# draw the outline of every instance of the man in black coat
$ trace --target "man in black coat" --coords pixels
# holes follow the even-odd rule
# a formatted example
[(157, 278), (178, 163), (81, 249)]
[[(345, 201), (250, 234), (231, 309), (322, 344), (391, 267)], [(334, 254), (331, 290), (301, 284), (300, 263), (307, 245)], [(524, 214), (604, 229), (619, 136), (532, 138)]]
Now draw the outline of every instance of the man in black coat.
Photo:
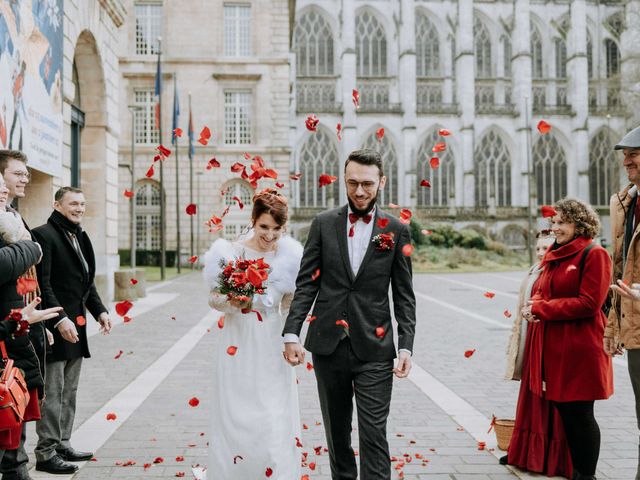
[(89, 237), (80, 226), (86, 207), (84, 195), (81, 190), (70, 187), (63, 187), (56, 192), (53, 212), (46, 224), (34, 229), (33, 233), (43, 249), (43, 258), (38, 267), (38, 275), (44, 307), (62, 306), (63, 310), (58, 317), (48, 322), (49, 329), (53, 332), (54, 341), (47, 359), (45, 381), (47, 389), (47, 398), (42, 411), (42, 419), (37, 423), (38, 443), (36, 449), (36, 470), (56, 474), (73, 473), (78, 467), (68, 462), (88, 460), (94, 455), (90, 452), (78, 452), (71, 447), (70, 441), (75, 413), (77, 387), (83, 358), (90, 358), (87, 338), (85, 317), (87, 308), (100, 324), (103, 333), (110, 333), (111, 323), (107, 309), (103, 304), (95, 288), (95, 257)]
[[(378, 193), (385, 185), (380, 154), (373, 150), (359, 150), (351, 153), (345, 164), (345, 177), (348, 205), (318, 215), (312, 223), (298, 275), (295, 294), (284, 329), (285, 359), (293, 366), (304, 362), (304, 351), (299, 342), (299, 335), (308, 313), (315, 302), (304, 347), (313, 353), (313, 362), (328, 445), (333, 480), (357, 479), (356, 457), (351, 444), (352, 398), (355, 393), (358, 416), (360, 447), (360, 478), (367, 480), (390, 480), (391, 470), (386, 428), (392, 392), (393, 372), (400, 378), (406, 377), (410, 371), (416, 319), (410, 255), (411, 241), (408, 227), (376, 206)], [(398, 325), (398, 362), (394, 370), (393, 363), (396, 353), (393, 336), (389, 298), (389, 285), (392, 290), (395, 318)]]

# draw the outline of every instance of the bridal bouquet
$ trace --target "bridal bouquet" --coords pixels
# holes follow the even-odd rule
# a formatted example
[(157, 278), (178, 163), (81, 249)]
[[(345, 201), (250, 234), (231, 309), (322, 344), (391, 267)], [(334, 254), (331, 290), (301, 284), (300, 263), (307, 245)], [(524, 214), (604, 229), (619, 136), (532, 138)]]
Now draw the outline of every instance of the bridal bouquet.
[(218, 292), (227, 296), (228, 300), (236, 300), (242, 302), (251, 302), (255, 294), (261, 295), (265, 293), (270, 267), (262, 258), (251, 260), (247, 260), (243, 258), (239, 258), (228, 262), (222, 261), (220, 265), (222, 270), (219, 276)]

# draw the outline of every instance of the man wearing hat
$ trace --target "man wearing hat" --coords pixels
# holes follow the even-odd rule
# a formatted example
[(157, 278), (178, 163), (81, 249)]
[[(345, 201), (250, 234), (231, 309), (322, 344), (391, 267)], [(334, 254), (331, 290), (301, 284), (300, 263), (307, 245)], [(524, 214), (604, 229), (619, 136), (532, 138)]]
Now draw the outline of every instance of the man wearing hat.
[[(620, 192), (612, 195), (610, 202), (610, 212), (613, 248), (613, 290), (612, 307), (609, 312), (607, 327), (605, 331), (604, 347), (608, 354), (613, 355), (621, 354), (624, 348), (628, 353), (628, 368), (635, 397), (635, 403), (638, 425), (640, 429), (640, 300), (629, 287), (634, 283), (640, 283), (640, 207), (640, 199), (637, 192), (640, 187), (640, 126), (628, 132), (614, 148), (623, 152), (623, 162), (630, 184)], [(640, 462), (635, 479), (640, 480)]]

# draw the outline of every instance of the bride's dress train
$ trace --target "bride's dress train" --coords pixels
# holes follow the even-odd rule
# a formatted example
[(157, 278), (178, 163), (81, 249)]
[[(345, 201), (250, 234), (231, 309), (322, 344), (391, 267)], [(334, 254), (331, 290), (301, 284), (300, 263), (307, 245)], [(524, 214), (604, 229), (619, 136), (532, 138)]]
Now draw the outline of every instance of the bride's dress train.
[[(271, 267), (266, 294), (254, 297), (253, 308), (262, 314), (261, 322), (255, 313), (244, 314), (229, 305), (224, 296), (212, 292), (210, 302), (212, 307), (223, 312), (225, 317), (214, 359), (213, 372), (215, 385), (211, 410), (211, 432), (206, 480), (250, 480), (266, 478), (267, 469), (272, 469), (271, 480), (296, 480), (300, 478), (301, 453), (296, 444), (296, 438), (300, 438), (300, 422), (295, 370), (283, 360), (282, 331), (285, 319), (283, 313), (295, 288), (295, 281), (303, 246), (289, 237), (282, 237), (278, 243), (277, 253), (267, 253), (254, 251), (242, 244), (216, 240), (205, 257), (205, 277), (210, 287), (217, 285), (220, 259), (227, 261), (240, 256), (247, 258), (263, 258)], [(231, 345), (238, 348), (233, 356), (226, 352)]]

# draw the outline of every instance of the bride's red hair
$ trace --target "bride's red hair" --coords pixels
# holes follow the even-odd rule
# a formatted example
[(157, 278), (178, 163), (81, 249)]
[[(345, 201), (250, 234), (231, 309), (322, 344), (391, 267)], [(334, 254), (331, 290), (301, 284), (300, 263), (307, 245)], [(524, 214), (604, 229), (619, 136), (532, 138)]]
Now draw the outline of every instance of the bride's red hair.
[(286, 197), (273, 188), (267, 188), (255, 194), (253, 198), (252, 221), (254, 225), (258, 218), (265, 213), (271, 215), (274, 220), (279, 226), (283, 226), (287, 223), (288, 217), (288, 202)]

